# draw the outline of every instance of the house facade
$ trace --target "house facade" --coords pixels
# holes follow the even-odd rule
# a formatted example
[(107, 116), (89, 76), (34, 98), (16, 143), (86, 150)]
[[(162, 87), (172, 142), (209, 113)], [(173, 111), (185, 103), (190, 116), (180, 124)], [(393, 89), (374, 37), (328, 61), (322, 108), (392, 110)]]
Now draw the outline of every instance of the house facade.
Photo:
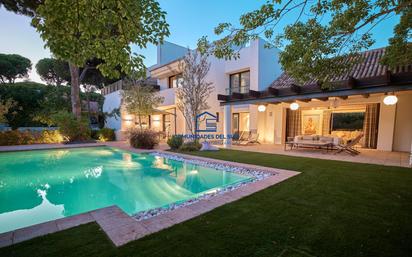
[[(362, 62), (356, 65), (347, 75), (330, 78), (329, 87), (325, 87), (316, 81), (310, 81), (301, 85), (282, 71), (278, 60), (279, 50), (264, 48), (265, 40), (257, 39), (240, 50), (240, 58), (235, 60), (223, 60), (210, 56), (208, 61), (212, 64), (206, 80), (213, 83), (214, 89), (208, 100), (209, 107), (207, 111), (214, 123), (209, 122), (209, 126), (214, 125), (216, 132), (211, 131), (203, 132), (221, 134), (227, 137), (247, 131), (255, 131), (261, 143), (274, 144), (284, 144), (287, 139), (299, 135), (330, 135), (347, 140), (353, 138), (362, 133), (363, 137), (360, 143), (362, 147), (388, 151), (411, 151), (412, 137), (412, 66), (401, 66), (389, 71), (387, 67), (379, 64), (379, 59), (384, 53), (384, 49), (373, 50), (362, 53)], [(150, 78), (159, 89), (158, 93), (166, 99), (156, 112), (145, 120), (145, 126), (157, 131), (161, 131), (167, 136), (187, 133), (184, 118), (176, 106), (176, 89), (179, 85), (180, 74), (179, 63), (186, 52), (186, 48), (167, 42), (158, 48), (157, 64), (149, 68)], [(103, 110), (108, 112), (121, 106), (121, 96), (122, 82), (120, 81), (103, 89), (105, 100)], [(119, 139), (127, 129), (136, 125), (136, 118), (122, 111), (121, 119), (109, 118), (106, 126), (116, 129)], [(395, 103), (388, 101), (394, 98), (398, 101)]]

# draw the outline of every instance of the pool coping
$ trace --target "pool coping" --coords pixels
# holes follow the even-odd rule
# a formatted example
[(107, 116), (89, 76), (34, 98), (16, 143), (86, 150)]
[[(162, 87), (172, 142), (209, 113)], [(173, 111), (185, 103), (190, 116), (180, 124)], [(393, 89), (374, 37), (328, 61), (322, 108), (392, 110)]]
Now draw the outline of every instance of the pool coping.
[[(138, 220), (127, 214), (115, 205), (72, 216), (46, 222), (18, 229), (0, 234), (0, 247), (4, 247), (22, 242), (37, 237), (42, 236), (92, 222), (96, 222), (102, 229), (115, 246), (119, 246), (157, 232), (201, 215), (223, 205), (240, 199), (267, 188), (299, 174), (301, 172), (266, 167), (202, 157), (179, 153), (158, 150), (148, 151), (144, 151), (123, 145), (101, 144), (97, 146), (110, 146), (136, 153), (149, 152), (162, 152), (179, 156), (190, 159), (217, 163), (251, 169), (256, 169), (273, 174), (261, 180), (246, 184), (231, 191), (216, 195), (210, 198), (202, 199), (192, 204), (180, 207), (147, 219)], [(96, 146), (96, 144), (82, 144), (80, 147)], [(72, 148), (74, 147), (64, 147), (51, 148), (41, 148), (44, 149)]]

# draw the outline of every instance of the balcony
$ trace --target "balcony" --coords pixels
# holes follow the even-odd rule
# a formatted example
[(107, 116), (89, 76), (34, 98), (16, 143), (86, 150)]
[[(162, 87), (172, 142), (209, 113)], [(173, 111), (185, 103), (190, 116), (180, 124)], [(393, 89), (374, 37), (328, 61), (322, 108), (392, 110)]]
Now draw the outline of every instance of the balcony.
[(167, 89), (161, 90), (157, 93), (161, 96), (164, 97), (164, 102), (160, 105), (163, 106), (175, 105), (176, 101), (176, 96), (175, 92), (176, 88), (169, 88)]

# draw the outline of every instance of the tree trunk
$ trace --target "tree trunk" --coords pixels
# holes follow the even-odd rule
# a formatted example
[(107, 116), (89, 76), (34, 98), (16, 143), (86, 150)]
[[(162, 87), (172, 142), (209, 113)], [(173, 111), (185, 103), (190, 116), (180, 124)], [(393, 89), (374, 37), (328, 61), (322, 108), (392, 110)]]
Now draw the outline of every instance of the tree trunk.
[(71, 96), (72, 112), (79, 121), (81, 118), (81, 112), (80, 91), (79, 72), (79, 68), (74, 64), (70, 63), (69, 65), (71, 77)]
[(90, 90), (89, 86), (87, 86), (85, 87), (86, 91), (87, 104), (88, 120), (89, 124), (91, 124), (91, 117), (90, 102), (90, 93), (89, 89)]
[(138, 117), (140, 130), (142, 130), (143, 129), (141, 119), (141, 115), (139, 112)]

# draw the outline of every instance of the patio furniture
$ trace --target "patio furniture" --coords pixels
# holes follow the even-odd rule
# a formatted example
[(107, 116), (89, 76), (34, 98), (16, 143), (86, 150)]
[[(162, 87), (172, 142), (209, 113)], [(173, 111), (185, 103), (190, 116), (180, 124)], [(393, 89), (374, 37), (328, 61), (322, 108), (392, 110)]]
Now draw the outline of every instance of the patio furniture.
[(354, 148), (360, 141), (363, 136), (363, 133), (360, 134), (352, 140), (348, 140), (346, 144), (341, 144), (337, 145), (338, 150), (335, 154), (343, 152), (347, 152), (352, 155), (358, 155), (360, 152)]
[(247, 131), (242, 131), (238, 132), (235, 132), (233, 136), (232, 143), (232, 144), (236, 145), (240, 144), (240, 142), (248, 140), (249, 136), (249, 132)]
[(307, 148), (322, 149), (326, 149), (327, 153), (330, 150), (334, 149), (334, 147), (340, 144), (341, 140), (339, 137), (324, 136), (316, 135), (302, 135), (298, 136), (295, 136), (291, 142), (291, 137), (288, 137), (287, 141), (285, 145), (285, 150), (287, 145), (289, 145), (291, 150), (294, 148), (298, 149), (299, 148)]
[(256, 129), (252, 130), (247, 133), (248, 135), (248, 136), (246, 140), (241, 140), (239, 143), (239, 145), (245, 145), (256, 144), (260, 144), (259, 140), (258, 142), (259, 135)]
[(284, 147), (285, 152), (287, 150), (287, 146), (290, 146), (290, 150), (292, 150), (294, 145), (294, 137), (287, 137)]

